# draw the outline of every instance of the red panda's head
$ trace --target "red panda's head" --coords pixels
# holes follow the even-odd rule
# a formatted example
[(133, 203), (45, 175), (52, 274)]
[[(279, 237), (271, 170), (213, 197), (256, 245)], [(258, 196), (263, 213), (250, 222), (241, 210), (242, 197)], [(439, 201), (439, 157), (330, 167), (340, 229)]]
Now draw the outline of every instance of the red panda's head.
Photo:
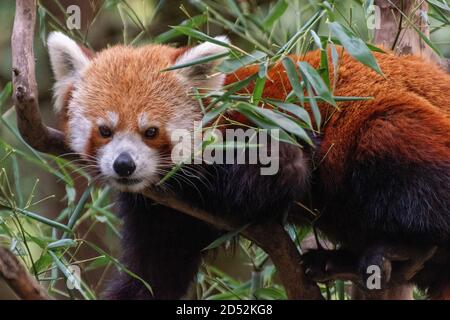
[[(217, 61), (166, 72), (160, 71), (173, 65), (184, 64), (206, 56), (225, 52), (227, 48), (209, 43), (204, 43), (195, 47), (178, 49), (161, 45), (150, 45), (137, 48), (122, 46), (114, 46), (91, 56), (71, 39), (59, 32), (54, 32), (47, 38), (51, 64), (56, 80), (54, 88), (55, 110), (62, 121), (61, 125), (64, 130), (71, 148), (87, 160), (94, 160), (100, 173), (110, 183), (121, 190), (136, 192), (157, 181), (162, 168), (169, 165), (172, 146), (176, 142), (171, 139), (173, 131), (179, 129), (193, 131), (195, 121), (199, 121), (202, 117), (198, 103), (192, 97), (192, 87), (218, 90), (223, 84), (225, 76), (214, 71)], [(223, 36), (220, 41), (228, 41)]]

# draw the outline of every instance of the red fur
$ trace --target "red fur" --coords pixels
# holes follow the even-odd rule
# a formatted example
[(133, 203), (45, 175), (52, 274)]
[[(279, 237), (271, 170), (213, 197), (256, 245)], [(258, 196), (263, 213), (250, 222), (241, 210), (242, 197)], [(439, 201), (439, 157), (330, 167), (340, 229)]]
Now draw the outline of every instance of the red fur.
[[(447, 95), (450, 90), (450, 76), (436, 66), (429, 64), (414, 56), (397, 57), (390, 53), (386, 54), (375, 53), (376, 58), (384, 74), (386, 79), (355, 60), (346, 53), (339, 52), (341, 59), (338, 74), (338, 80), (334, 94), (338, 96), (370, 96), (375, 99), (367, 101), (344, 102), (338, 103), (340, 111), (329, 105), (319, 104), (323, 119), (328, 119), (323, 128), (324, 136), (320, 152), (326, 159), (323, 172), (327, 180), (335, 184), (339, 182), (346, 158), (353, 145), (357, 145), (357, 154), (370, 153), (389, 153), (413, 162), (434, 162), (450, 158), (450, 100)], [(288, 80), (282, 64), (278, 62), (268, 73), (268, 80), (263, 92), (263, 97), (284, 100), (292, 88)], [(237, 71), (226, 78), (226, 84), (244, 79), (258, 71), (258, 66), (249, 66)], [(292, 55), (290, 59), (306, 61), (318, 69), (320, 61), (320, 52), (314, 51), (301, 58)], [(394, 122), (384, 122), (380, 119), (374, 121), (370, 128), (366, 127), (368, 120), (377, 115), (394, 115), (400, 108), (401, 112)], [(366, 132), (359, 141), (355, 141), (355, 137), (362, 130)], [(254, 82), (241, 92), (253, 92)], [(237, 121), (247, 121), (240, 115), (235, 115)], [(441, 135), (441, 141), (432, 140), (437, 134)], [(416, 150), (432, 150), (432, 152), (417, 153)], [(400, 138), (407, 143), (393, 143)], [(333, 70), (329, 70), (333, 82)], [(419, 124), (416, 130), (411, 130)]]
[[(370, 96), (374, 99), (339, 103), (339, 110), (322, 102), (319, 106), (324, 122), (322, 126), (322, 141), (317, 151), (317, 158), (320, 165), (316, 173), (326, 191), (323, 197), (327, 198), (326, 192), (333, 193), (352, 171), (348, 169), (354, 163), (370, 163), (371, 159), (394, 159), (408, 168), (418, 167), (429, 168), (448, 168), (450, 159), (450, 100), (448, 96), (450, 89), (450, 76), (436, 66), (414, 56), (399, 57), (389, 53), (385, 54), (375, 53), (376, 58), (384, 74), (385, 78), (355, 60), (348, 54), (339, 50), (340, 62), (334, 96)], [(270, 69), (262, 97), (283, 100), (290, 91), (291, 87), (282, 64), (278, 63)], [(355, 226), (349, 225), (347, 231), (330, 224), (321, 226), (326, 235), (339, 242), (343, 241), (347, 245), (352, 246), (365, 245), (356, 243), (352, 231)], [(258, 66), (248, 66), (227, 77), (226, 84), (244, 79), (258, 71)], [(290, 56), (295, 61), (301, 60), (307, 62), (317, 69), (320, 63), (320, 51), (307, 53), (304, 57)], [(442, 299), (450, 299), (450, 279), (446, 280), (445, 275), (438, 275), (444, 280), (439, 280), (439, 286), (445, 287), (436, 297)], [(240, 93), (252, 92), (255, 83), (252, 83)], [(244, 122), (248, 121), (241, 115), (234, 115), (234, 120)], [(332, 66), (330, 67), (331, 83), (334, 83)], [(445, 249), (450, 244), (444, 243)], [(435, 219), (430, 215), (429, 221)], [(428, 185), (432, 189), (436, 186)], [(419, 244), (421, 239), (416, 239)]]

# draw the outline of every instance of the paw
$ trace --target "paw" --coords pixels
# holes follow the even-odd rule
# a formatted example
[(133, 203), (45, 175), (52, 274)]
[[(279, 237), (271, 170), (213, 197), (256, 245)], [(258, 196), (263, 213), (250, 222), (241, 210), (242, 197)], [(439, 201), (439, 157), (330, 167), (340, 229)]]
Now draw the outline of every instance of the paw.
[(311, 250), (303, 255), (302, 258), (301, 263), (305, 271), (305, 275), (313, 281), (318, 282), (327, 282), (339, 279), (346, 280), (351, 280), (355, 278), (356, 265), (355, 264), (355, 258), (347, 252), (339, 250)]
[(322, 250), (313, 250), (306, 253), (302, 256), (301, 264), (304, 268), (305, 275), (312, 280), (316, 282), (326, 282), (331, 280), (328, 273), (329, 265), (329, 255), (328, 251)]

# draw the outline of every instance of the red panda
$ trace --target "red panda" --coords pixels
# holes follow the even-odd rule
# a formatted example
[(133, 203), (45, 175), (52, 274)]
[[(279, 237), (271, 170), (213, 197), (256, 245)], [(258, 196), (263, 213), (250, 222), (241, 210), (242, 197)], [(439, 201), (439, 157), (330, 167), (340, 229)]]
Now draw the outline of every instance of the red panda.
[[(168, 189), (183, 200), (216, 214), (225, 215), (238, 221), (255, 221), (280, 218), (280, 214), (296, 215), (295, 201), (303, 200), (308, 190), (312, 193), (314, 207), (321, 212), (315, 225), (330, 238), (360, 256), (367, 247), (389, 244), (438, 245), (437, 260), (432, 260), (413, 281), (430, 290), (431, 294), (444, 296), (444, 288), (450, 281), (450, 210), (450, 104), (444, 93), (450, 91), (450, 78), (437, 68), (414, 57), (396, 57), (391, 54), (375, 54), (386, 78), (380, 77), (343, 52), (336, 84), (336, 96), (373, 96), (375, 99), (340, 103), (340, 110), (321, 104), (321, 111), (326, 122), (315, 152), (285, 143), (280, 144), (280, 169), (276, 175), (261, 176), (258, 165), (239, 164), (190, 166), (174, 183), (169, 178)], [(126, 266), (152, 286), (152, 295), (141, 282), (121, 273), (108, 290), (106, 297), (113, 299), (177, 299), (184, 296), (199, 267), (202, 249), (222, 232), (137, 194), (145, 188), (152, 188), (173, 164), (168, 158), (174, 143), (170, 133), (181, 128), (192, 131), (193, 122), (201, 120), (202, 114), (197, 102), (191, 97), (192, 87), (201, 87), (215, 90), (257, 72), (257, 66), (246, 67), (228, 76), (213, 71), (218, 61), (167, 72), (160, 70), (224, 51), (222, 46), (206, 43), (190, 48), (178, 49), (160, 45), (150, 45), (139, 48), (114, 46), (89, 57), (74, 41), (59, 33), (51, 33), (48, 42), (51, 63), (55, 76), (55, 106), (70, 147), (95, 166), (103, 180), (119, 189), (118, 210), (124, 220), (122, 260)], [(271, 68), (263, 96), (283, 100), (292, 89), (282, 66), (278, 64)], [(301, 58), (317, 68), (320, 60), (320, 52), (314, 51)], [(240, 115), (230, 114), (231, 118), (246, 121)], [(313, 162), (320, 164), (312, 171)], [(252, 82), (247, 89), (252, 90)]]
[[(340, 52), (341, 57), (335, 96), (347, 96), (372, 97), (374, 99), (339, 103), (339, 110), (329, 105), (320, 105), (322, 116), (326, 120), (320, 142), (315, 155), (317, 166), (312, 176), (311, 191), (314, 209), (320, 213), (314, 218), (316, 227), (335, 242), (363, 257), (362, 273), (366, 269), (367, 263), (376, 264), (382, 261), (364, 260), (367, 249), (379, 251), (385, 246), (396, 244), (419, 246), (438, 246), (438, 251), (412, 281), (428, 291), (429, 296), (439, 299), (450, 299), (450, 101), (446, 94), (450, 89), (450, 76), (436, 66), (425, 62), (421, 58), (414, 56), (399, 57), (392, 54), (374, 54), (386, 78), (359, 63), (346, 53)], [(267, 83), (262, 96), (283, 100), (292, 89), (282, 65), (278, 64), (269, 71)], [(227, 77), (226, 84), (245, 78), (258, 71), (258, 66), (249, 66)], [(320, 63), (320, 52), (314, 51), (301, 58), (317, 69)], [(246, 89), (252, 92), (253, 83)], [(330, 73), (333, 82), (333, 69)], [(383, 258), (381, 253), (377, 258)]]
[[(206, 42), (192, 48), (175, 49), (168, 46), (152, 45), (136, 48), (116, 46), (104, 50), (90, 57), (71, 39), (60, 33), (51, 33), (48, 39), (49, 56), (56, 80), (54, 89), (55, 109), (70, 147), (90, 165), (95, 167), (97, 176), (120, 191), (117, 202), (118, 212), (124, 221), (123, 231), (122, 262), (133, 272), (150, 284), (153, 294), (140, 282), (122, 273), (112, 283), (105, 297), (111, 299), (178, 299), (185, 295), (189, 285), (198, 270), (202, 250), (223, 232), (174, 210), (155, 203), (136, 193), (147, 188), (157, 188), (156, 184), (174, 166), (170, 152), (174, 146), (173, 133), (181, 128), (193, 133), (195, 121), (200, 121), (203, 115), (198, 104), (192, 97), (192, 86), (216, 90), (222, 87), (226, 75), (215, 73), (214, 68), (218, 61), (168, 72), (160, 72), (171, 66), (184, 64), (202, 57), (225, 52), (226, 48)], [(293, 201), (307, 189), (309, 166), (307, 157), (300, 148), (286, 143), (280, 146), (278, 174), (261, 176), (259, 165), (242, 164), (202, 165), (185, 166), (162, 186), (165, 192), (171, 192), (182, 200), (219, 215), (227, 215), (241, 223), (280, 215), (287, 211)]]

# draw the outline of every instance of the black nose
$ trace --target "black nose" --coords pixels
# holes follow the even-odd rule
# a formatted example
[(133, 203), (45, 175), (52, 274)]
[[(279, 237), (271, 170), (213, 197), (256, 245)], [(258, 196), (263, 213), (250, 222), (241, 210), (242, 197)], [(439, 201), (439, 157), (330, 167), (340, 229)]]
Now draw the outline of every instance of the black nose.
[(135, 170), (136, 166), (131, 156), (126, 152), (122, 152), (116, 159), (113, 164), (113, 168), (116, 173), (121, 177), (127, 177), (131, 175)]

